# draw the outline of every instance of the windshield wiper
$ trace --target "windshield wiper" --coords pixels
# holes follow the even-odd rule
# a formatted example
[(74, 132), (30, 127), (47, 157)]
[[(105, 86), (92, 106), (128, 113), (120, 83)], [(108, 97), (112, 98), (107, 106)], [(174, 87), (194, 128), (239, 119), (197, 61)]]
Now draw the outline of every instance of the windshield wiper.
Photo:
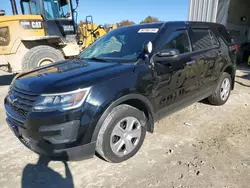
[(85, 58), (83, 59), (94, 61), (108, 62), (110, 61), (100, 58), (96, 57), (93, 57), (89, 58)]

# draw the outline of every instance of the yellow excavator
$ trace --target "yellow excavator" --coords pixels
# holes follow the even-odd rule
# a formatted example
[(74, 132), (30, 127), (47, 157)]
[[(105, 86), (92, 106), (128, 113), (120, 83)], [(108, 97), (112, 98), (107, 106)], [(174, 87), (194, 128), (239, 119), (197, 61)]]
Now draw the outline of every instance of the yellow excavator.
[[(10, 72), (17, 72), (34, 68), (39, 66), (74, 57), (96, 40), (108, 32), (101, 26), (94, 25), (92, 16), (87, 17), (85, 22), (80, 26), (76, 24), (76, 17), (77, 13), (76, 10), (79, 4), (79, 0), (76, 0), (76, 8), (73, 8), (72, 0), (20, 0), (22, 14), (18, 14), (15, 0), (10, 0), (13, 13), (11, 16), (6, 16), (4, 11), (0, 11), (0, 69)], [(115, 24), (112, 28), (116, 28)]]

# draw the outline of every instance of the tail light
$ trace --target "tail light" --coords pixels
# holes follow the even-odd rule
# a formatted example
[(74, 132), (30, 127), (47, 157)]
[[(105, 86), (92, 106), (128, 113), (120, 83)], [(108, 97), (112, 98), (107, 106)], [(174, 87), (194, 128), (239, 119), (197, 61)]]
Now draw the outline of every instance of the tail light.
[(239, 49), (239, 46), (235, 44), (234, 47), (234, 48), (236, 51), (237, 53)]

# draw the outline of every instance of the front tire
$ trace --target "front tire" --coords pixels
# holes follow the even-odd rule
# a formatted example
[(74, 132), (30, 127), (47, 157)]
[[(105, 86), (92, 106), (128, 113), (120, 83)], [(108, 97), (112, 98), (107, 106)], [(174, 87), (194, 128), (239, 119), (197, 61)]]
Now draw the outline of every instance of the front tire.
[(224, 72), (221, 77), (219, 81), (216, 89), (214, 93), (214, 94), (209, 97), (208, 96), (208, 100), (211, 104), (216, 105), (222, 105), (226, 103), (230, 95), (232, 86), (232, 79), (230, 75), (228, 73)]
[(140, 148), (144, 140), (146, 132), (146, 119), (145, 114), (141, 111), (131, 106), (123, 104), (114, 108), (104, 121), (99, 133), (97, 141), (96, 150), (99, 155), (106, 160), (110, 162), (118, 163), (126, 160), (130, 158), (135, 155)]
[(44, 65), (52, 63), (59, 61), (64, 60), (64, 57), (62, 53), (58, 50), (52, 47), (44, 45), (40, 45), (30, 49), (25, 55), (22, 62), (22, 68), (23, 70), (27, 70), (31, 69)]

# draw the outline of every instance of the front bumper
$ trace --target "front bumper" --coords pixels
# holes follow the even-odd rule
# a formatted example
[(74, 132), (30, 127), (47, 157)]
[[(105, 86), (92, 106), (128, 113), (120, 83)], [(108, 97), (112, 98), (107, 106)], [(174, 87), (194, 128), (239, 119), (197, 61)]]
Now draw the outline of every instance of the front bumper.
[(7, 116), (6, 120), (10, 128), (18, 139), (28, 148), (37, 153), (41, 155), (45, 155), (50, 157), (55, 160), (81, 160), (93, 157), (95, 150), (95, 142), (83, 142), (82, 137), (85, 129), (87, 128), (88, 122), (82, 122), (82, 120), (87, 118), (82, 118), (82, 112), (78, 110), (67, 112), (40, 113), (36, 112), (32, 112), (28, 114), (26, 118), (22, 118), (13, 108), (11, 104), (5, 99), (5, 107)]

